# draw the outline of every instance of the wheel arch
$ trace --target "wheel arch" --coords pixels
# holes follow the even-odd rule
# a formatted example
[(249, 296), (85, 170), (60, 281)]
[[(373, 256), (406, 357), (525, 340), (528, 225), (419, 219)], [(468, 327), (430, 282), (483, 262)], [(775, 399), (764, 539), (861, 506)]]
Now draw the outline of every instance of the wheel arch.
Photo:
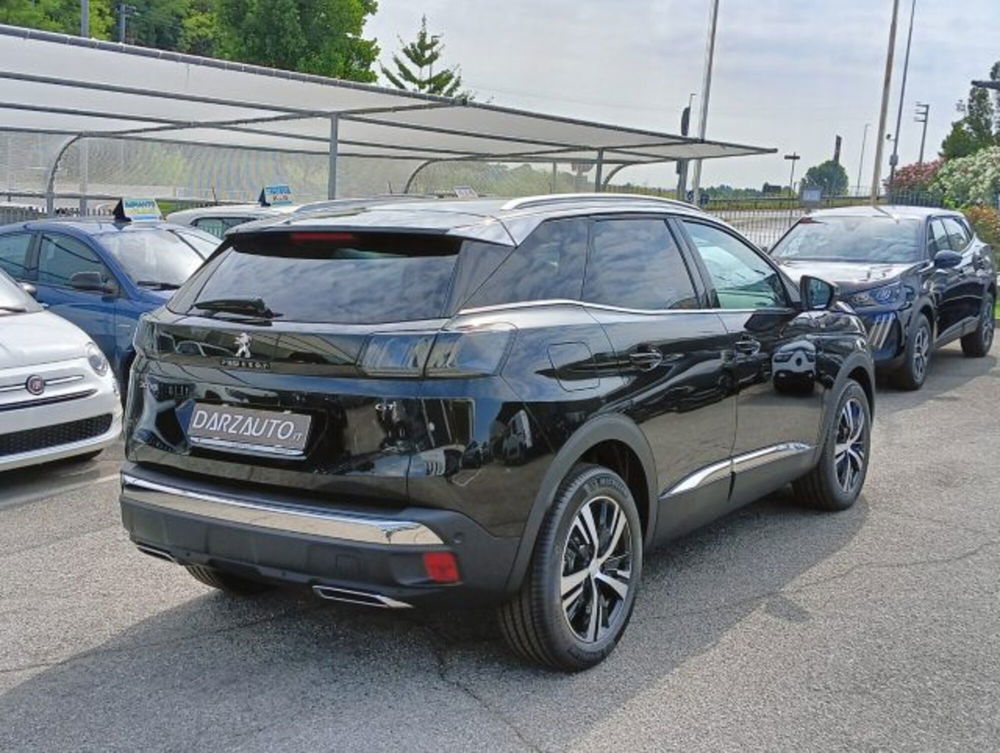
[(524, 529), (507, 584), (507, 590), (512, 593), (519, 588), (528, 569), (541, 525), (550, 507), (560, 483), (578, 462), (591, 462), (606, 466), (623, 477), (634, 497), (643, 527), (643, 542), (647, 547), (651, 542), (656, 523), (657, 476), (654, 456), (646, 438), (636, 423), (621, 413), (601, 415), (586, 422), (567, 440), (556, 454), (544, 476), (536, 495)]

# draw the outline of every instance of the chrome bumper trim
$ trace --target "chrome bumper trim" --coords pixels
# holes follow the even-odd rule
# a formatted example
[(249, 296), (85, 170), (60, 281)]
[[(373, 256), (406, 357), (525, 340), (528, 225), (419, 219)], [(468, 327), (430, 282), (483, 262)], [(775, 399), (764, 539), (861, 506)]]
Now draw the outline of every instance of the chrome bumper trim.
[(155, 508), (278, 531), (320, 536), (341, 541), (396, 546), (441, 546), (444, 542), (435, 532), (418, 522), (328, 512), (318, 508), (255, 501), (244, 497), (231, 497), (196, 491), (150, 481), (123, 473), (121, 478), (123, 496)]

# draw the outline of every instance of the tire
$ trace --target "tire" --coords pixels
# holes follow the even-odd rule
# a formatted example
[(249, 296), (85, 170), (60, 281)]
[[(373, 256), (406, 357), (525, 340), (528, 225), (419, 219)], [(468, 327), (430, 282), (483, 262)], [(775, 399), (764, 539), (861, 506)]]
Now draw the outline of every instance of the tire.
[[(511, 648), (528, 661), (570, 672), (583, 670), (598, 664), (612, 652), (627, 627), (633, 609), (642, 569), (642, 530), (635, 502), (623, 479), (605, 467), (577, 463), (561, 483), (537, 539), (530, 567), (519, 593), (497, 610), (501, 631)], [(596, 553), (592, 544), (594, 531), (597, 535)]]
[(892, 375), (893, 382), (898, 388), (911, 391), (920, 389), (924, 383), (928, 372), (933, 345), (931, 325), (925, 314), (919, 314), (907, 338), (904, 363)]
[(247, 596), (258, 594), (271, 589), (269, 584), (251, 580), (243, 577), (222, 571), (207, 566), (195, 565), (185, 565), (185, 568), (191, 576), (203, 584), (220, 590), (232, 595)]
[(984, 357), (990, 352), (993, 342), (995, 326), (994, 299), (991, 293), (986, 293), (983, 298), (983, 307), (976, 330), (961, 338), (961, 345), (964, 355), (968, 357)]
[(849, 380), (844, 386), (836, 403), (836, 410), (827, 433), (818, 463), (810, 472), (793, 483), (795, 496), (804, 504), (823, 511), (839, 511), (848, 509), (854, 504), (864, 484), (870, 455), (871, 441), (871, 416), (868, 398), (863, 388), (855, 381)]

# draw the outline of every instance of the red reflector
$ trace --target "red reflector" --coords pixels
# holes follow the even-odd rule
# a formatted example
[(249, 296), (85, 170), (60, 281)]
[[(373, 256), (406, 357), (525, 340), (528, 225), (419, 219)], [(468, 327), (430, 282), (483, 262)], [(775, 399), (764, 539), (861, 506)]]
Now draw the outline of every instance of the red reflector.
[(450, 552), (429, 552), (423, 554), (423, 561), (426, 573), (431, 580), (438, 583), (454, 583), (460, 580), (457, 562), (454, 554)]
[(307, 242), (352, 242), (358, 239), (353, 233), (335, 232), (292, 232), (290, 236), (292, 243)]

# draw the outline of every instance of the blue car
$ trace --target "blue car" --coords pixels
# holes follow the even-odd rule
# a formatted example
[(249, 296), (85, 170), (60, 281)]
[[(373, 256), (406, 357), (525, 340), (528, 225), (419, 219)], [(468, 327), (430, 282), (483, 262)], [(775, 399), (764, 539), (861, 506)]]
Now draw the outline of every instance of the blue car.
[(111, 218), (84, 218), (69, 220), (43, 220), (24, 222), (0, 227), (0, 268), (24, 285), (49, 310), (82, 328), (103, 351), (124, 389), (134, 354), (132, 340), (138, 318), (144, 313), (161, 306), (218, 246), (218, 239), (197, 229), (156, 221), (117, 221)]

